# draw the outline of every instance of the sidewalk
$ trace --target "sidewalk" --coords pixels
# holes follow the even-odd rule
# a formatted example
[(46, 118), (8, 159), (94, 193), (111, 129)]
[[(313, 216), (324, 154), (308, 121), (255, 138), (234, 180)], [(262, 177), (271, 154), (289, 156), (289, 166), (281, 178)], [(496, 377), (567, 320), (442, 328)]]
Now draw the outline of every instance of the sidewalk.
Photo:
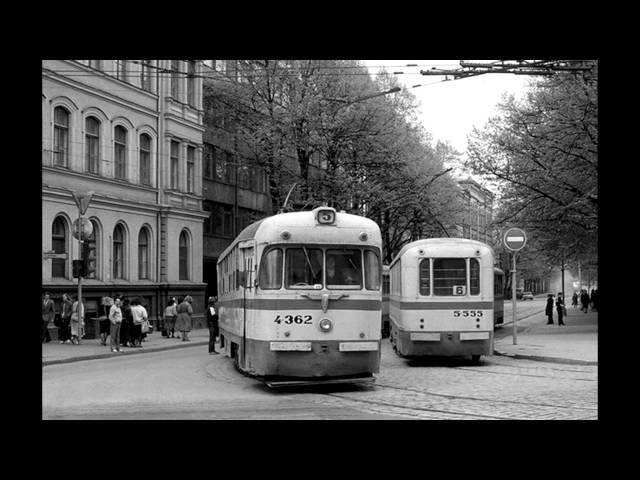
[(181, 348), (198, 346), (205, 349), (209, 339), (209, 330), (205, 329), (193, 329), (189, 334), (190, 342), (184, 342), (180, 339), (163, 337), (161, 333), (156, 331), (146, 337), (140, 348), (121, 347), (122, 352), (112, 352), (107, 337), (107, 346), (100, 345), (100, 339), (83, 339), (79, 345), (67, 344), (60, 344), (57, 340), (42, 344), (42, 366), (64, 363), (68, 363), (85, 360), (137, 354)]
[(554, 325), (546, 325), (547, 319), (543, 311), (534, 314), (528, 313), (518, 314), (518, 327), (515, 346), (513, 343), (513, 326), (511, 321), (506, 322), (502, 328), (502, 332), (509, 332), (506, 336), (495, 340), (494, 345), (495, 354), (513, 357), (562, 363), (590, 365), (598, 365), (598, 312), (590, 311), (586, 314), (572, 307), (567, 307), (568, 316), (563, 319), (565, 326), (558, 326), (557, 321), (557, 312), (554, 311)]

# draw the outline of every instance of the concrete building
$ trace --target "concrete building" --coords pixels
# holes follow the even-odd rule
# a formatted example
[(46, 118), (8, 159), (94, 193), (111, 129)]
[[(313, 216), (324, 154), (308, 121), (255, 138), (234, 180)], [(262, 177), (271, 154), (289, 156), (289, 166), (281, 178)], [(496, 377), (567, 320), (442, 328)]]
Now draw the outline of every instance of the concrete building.
[(80, 244), (73, 236), (72, 226), (79, 213), (72, 194), (94, 193), (85, 216), (92, 223), (93, 233), (86, 241), (92, 270), (82, 282), (88, 337), (94, 333), (96, 317), (102, 314), (100, 298), (121, 293), (128, 297), (141, 297), (147, 305), (151, 319), (156, 321), (162, 316), (168, 297), (189, 294), (194, 298), (194, 322), (203, 324), (205, 285), (202, 280), (202, 253), (203, 221), (209, 217), (202, 207), (202, 187), (203, 120), (201, 62), (189, 60), (44, 60), (42, 67), (42, 286), (58, 303), (62, 293), (77, 294), (78, 281), (73, 277), (72, 260), (80, 258)]

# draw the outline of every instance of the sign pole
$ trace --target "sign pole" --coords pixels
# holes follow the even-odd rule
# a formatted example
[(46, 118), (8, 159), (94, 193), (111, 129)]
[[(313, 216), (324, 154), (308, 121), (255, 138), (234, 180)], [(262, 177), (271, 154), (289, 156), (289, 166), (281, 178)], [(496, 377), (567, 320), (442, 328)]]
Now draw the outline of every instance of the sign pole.
[(512, 270), (512, 313), (513, 335), (513, 345), (517, 345), (517, 318), (516, 295), (516, 257), (517, 253), (514, 251), (512, 254), (513, 259)]
[[(78, 276), (78, 337), (78, 342), (80, 342), (81, 337), (81, 327), (83, 322), (84, 310), (82, 307), (82, 275), (83, 271)], [(82, 238), (83, 230), (81, 214), (79, 212), (78, 221), (78, 239), (79, 259), (82, 260)]]

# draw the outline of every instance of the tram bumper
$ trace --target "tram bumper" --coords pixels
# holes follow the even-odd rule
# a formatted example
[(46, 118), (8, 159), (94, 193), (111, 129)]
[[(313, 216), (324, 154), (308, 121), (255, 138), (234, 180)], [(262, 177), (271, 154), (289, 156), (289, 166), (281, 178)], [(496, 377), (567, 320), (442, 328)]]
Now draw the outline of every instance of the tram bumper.
[(396, 338), (396, 345), (398, 350), (402, 355), (411, 356), (442, 356), (493, 355), (493, 332), (485, 331), (479, 332), (475, 331), (471, 332), (420, 332), (398, 331)]
[(249, 371), (258, 376), (301, 377), (319, 379), (333, 377), (367, 375), (379, 372), (380, 354), (379, 341), (316, 341), (302, 342), (298, 341), (284, 342), (257, 341), (247, 341), (247, 366)]

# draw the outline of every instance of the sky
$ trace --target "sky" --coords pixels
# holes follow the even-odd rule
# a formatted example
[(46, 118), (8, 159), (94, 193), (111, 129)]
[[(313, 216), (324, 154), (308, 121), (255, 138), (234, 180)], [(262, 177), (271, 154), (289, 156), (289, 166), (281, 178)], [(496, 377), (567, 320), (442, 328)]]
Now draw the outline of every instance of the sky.
[[(453, 69), (459, 67), (459, 60), (362, 60), (374, 76), (383, 65), (388, 72), (405, 72), (394, 76), (415, 95), (420, 104), (418, 116), (427, 131), (432, 134), (434, 146), (437, 140), (448, 141), (456, 149), (464, 154), (467, 147), (467, 135), (471, 133), (473, 127), (482, 128), (489, 118), (497, 113), (496, 106), (500, 101), (503, 93), (513, 94), (518, 98), (523, 98), (531, 77), (525, 75), (505, 74), (486, 74), (458, 80), (442, 81), (445, 77), (420, 75), (420, 70), (428, 70), (432, 67)], [(407, 64), (417, 64), (417, 67), (406, 67)], [(475, 60), (479, 62), (488, 62), (488, 60)], [(419, 87), (409, 88), (415, 85), (423, 85)]]

